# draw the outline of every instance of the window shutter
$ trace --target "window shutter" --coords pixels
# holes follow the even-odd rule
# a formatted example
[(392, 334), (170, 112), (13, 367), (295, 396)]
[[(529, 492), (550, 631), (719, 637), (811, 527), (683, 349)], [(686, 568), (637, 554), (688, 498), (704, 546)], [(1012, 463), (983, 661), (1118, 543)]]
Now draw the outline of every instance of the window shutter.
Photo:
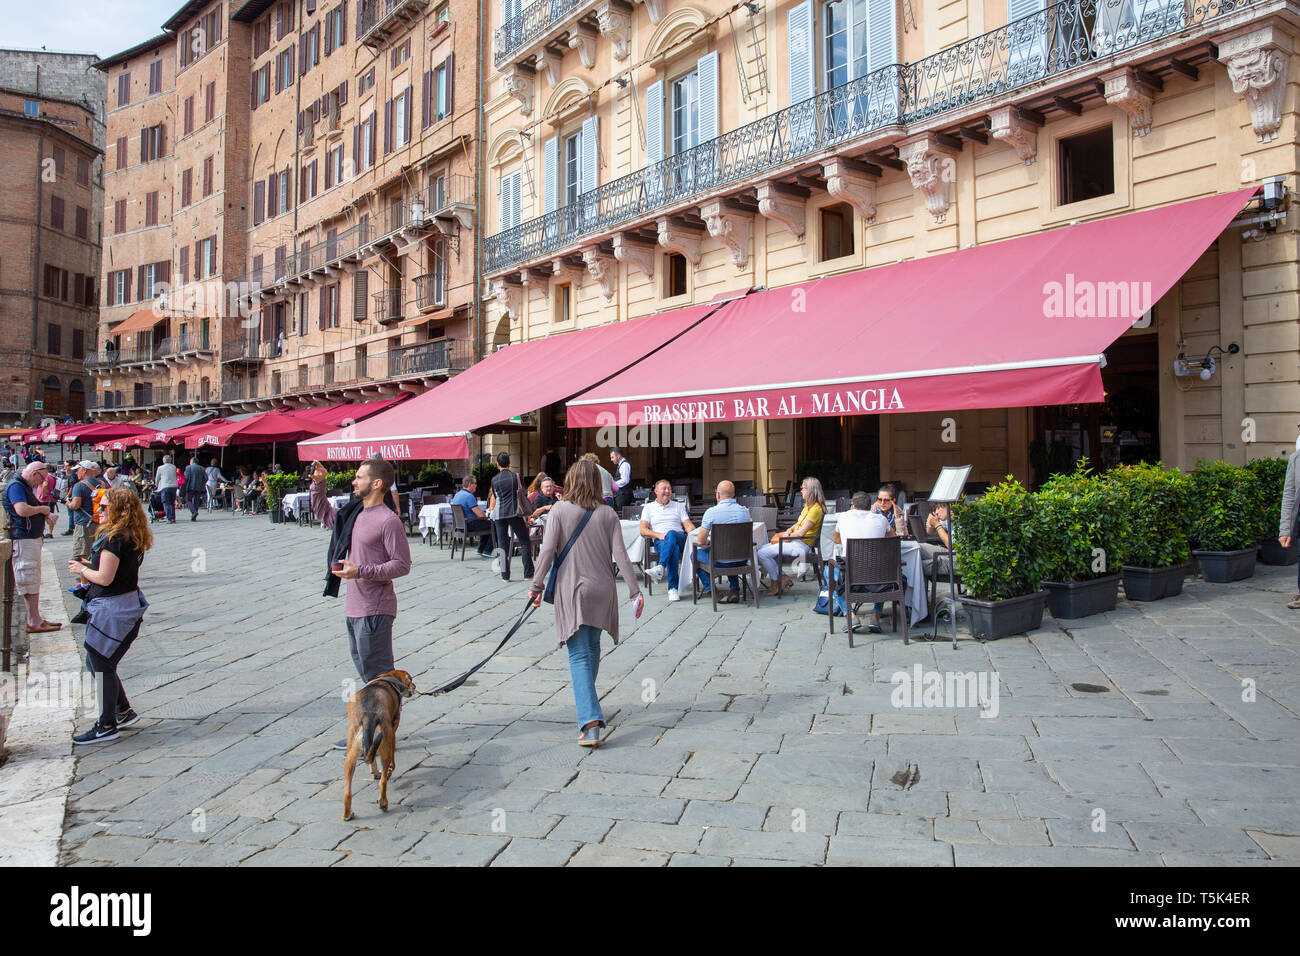
[(341, 5), (339, 14), (340, 22), (340, 45), (346, 45), (347, 40), (346, 29), (347, 20), (346, 13), (346, 4), (347, 0), (343, 0)]
[(345, 80), (340, 84), (339, 91), (339, 98), (338, 102), (340, 107), (346, 105), (347, 101), (348, 82)]
[(298, 72), (299, 76), (305, 75), (308, 71), (308, 67), (310, 60), (308, 53), (308, 45), (310, 41), (310, 35), (304, 35), (300, 40), (298, 46)]
[(209, 274), (214, 275), (217, 273), (217, 248), (215, 240), (215, 234), (207, 240), (208, 244), (209, 258), (208, 268)]
[(392, 150), (393, 114), (393, 100), (386, 100), (384, 110), (384, 134), (383, 138), (384, 146), (383, 152), (386, 157)]
[(264, 218), (265, 187), (265, 183), (259, 180), (254, 184), (253, 207), (253, 215), (254, 225), (260, 225)]
[(454, 67), (454, 54), (449, 54), (446, 60), (446, 115), (452, 115), (453, 111)]
[[(662, 80), (658, 80), (647, 87), (645, 117), (647, 130), (646, 155), (647, 166), (662, 162), (664, 155), (664, 89)], [(811, 10), (811, 2), (808, 5)]]
[(313, 158), (311, 165), (311, 196), (316, 197), (318, 190), (317, 186), (318, 182), (318, 161)]
[(125, 168), (127, 164), (126, 156), (127, 144), (127, 137), (118, 137), (116, 141), (116, 168), (121, 169)]
[(788, 12), (787, 18), (789, 51), (788, 56), (789, 100), (790, 104), (800, 103), (816, 94), (816, 83), (814, 68), (813, 0), (806, 0)]
[(362, 125), (360, 121), (354, 126), (353, 149), (353, 162), (356, 172), (365, 167), (361, 154), (361, 129)]
[(222, 6), (218, 5), (213, 16), (212, 43), (219, 43), (222, 39)]
[(433, 85), (433, 70), (426, 70), (423, 75), (422, 84), (422, 129), (426, 129), (432, 124), (432, 117), (435, 111), (432, 103)]
[(376, 127), (377, 119), (376, 115), (372, 113), (368, 120), (369, 128), (369, 149), (368, 164), (372, 166), (376, 163), (377, 143), (378, 140)]
[(321, 287), (319, 294), (318, 325), (318, 330), (324, 330), (326, 327), (326, 320), (328, 289), (325, 287)]
[(404, 107), (402, 120), (404, 135), (403, 140), (405, 144), (409, 145), (411, 141), (412, 133), (413, 99), (413, 87), (409, 85), (407, 86), (403, 100)]
[(704, 143), (717, 138), (719, 130), (718, 99), (719, 95), (718, 56), (717, 51), (711, 51), (700, 58), (697, 62), (699, 97), (699, 142)]
[(277, 173), (272, 173), (268, 176), (267, 183), (267, 218), (273, 218), (279, 214), (279, 198), (278, 181), (279, 177)]
[(145, 273), (146, 267), (142, 265), (137, 267), (137, 287), (142, 298), (146, 290)]
[(368, 290), (368, 271), (362, 270), (353, 274), (354, 296), (354, 321), (363, 322), (367, 319)]
[(124, 280), (124, 302), (129, 302), (134, 301), (132, 297), (131, 279), (132, 279), (131, 271), (128, 269), (123, 270)]
[(286, 77), (286, 87), (293, 84), (294, 72), (294, 65), (296, 53), (295, 47), (291, 45), (287, 50), (288, 66)]
[(170, 260), (165, 260), (159, 263), (158, 262), (159, 281), (166, 282), (170, 282)]
[[(867, 68), (869, 72), (887, 67), (899, 61), (898, 50), (896, 11), (896, 0), (867, 0)], [(1043, 9), (1043, 0), (1008, 0), (1010, 7), (1028, 3), (1030, 13)]]
[(194, 245), (193, 264), (194, 262), (194, 279), (197, 280), (203, 278), (203, 256), (202, 241), (197, 241)]
[(579, 193), (585, 193), (596, 188), (598, 177), (599, 131), (598, 116), (591, 116), (584, 121), (581, 134), (579, 166), (580, 178)]
[(148, 155), (148, 129), (141, 129), (140, 136), (140, 162), (143, 163), (147, 161)]
[(258, 78), (261, 70), (255, 70), (251, 72), (250, 81), (250, 109), (254, 110), (258, 108), (259, 104), (258, 91)]
[(179, 269), (181, 282), (186, 284), (189, 280), (189, 248), (187, 244), (179, 249)]
[(556, 209), (559, 204), (559, 137), (552, 137), (545, 141), (544, 148), (544, 212), (548, 213)]

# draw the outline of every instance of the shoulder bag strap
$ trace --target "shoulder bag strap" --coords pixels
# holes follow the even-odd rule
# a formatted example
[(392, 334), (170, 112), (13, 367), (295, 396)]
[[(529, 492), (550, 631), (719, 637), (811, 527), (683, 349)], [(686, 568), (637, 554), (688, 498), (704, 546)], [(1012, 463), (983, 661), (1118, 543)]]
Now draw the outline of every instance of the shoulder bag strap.
[(585, 512), (585, 513), (571, 537), (554, 561), (553, 567), (558, 568), (562, 563), (572, 547), (580, 536), (587, 523), (595, 512), (595, 509), (592, 509)]

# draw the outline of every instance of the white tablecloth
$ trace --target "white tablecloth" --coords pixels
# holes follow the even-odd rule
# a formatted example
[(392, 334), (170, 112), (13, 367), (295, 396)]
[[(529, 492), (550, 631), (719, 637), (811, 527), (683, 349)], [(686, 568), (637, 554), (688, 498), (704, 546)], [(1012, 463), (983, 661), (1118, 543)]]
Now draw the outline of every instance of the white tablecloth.
[[(420, 507), (418, 518), (418, 527), (422, 538), (426, 537), (431, 533), (439, 535), (444, 524), (451, 526), (452, 520), (451, 503), (438, 503)], [(478, 505), (486, 514), (487, 506), (487, 500), (478, 500)]]
[[(287, 520), (297, 520), (300, 508), (310, 508), (310, 491), (297, 493), (287, 494), (282, 497), (282, 510)], [(349, 501), (352, 495), (332, 495), (329, 500), (337, 510)]]
[[(639, 564), (642, 560), (647, 539), (640, 535), (640, 521), (635, 519), (620, 520), (624, 543), (633, 564)], [(686, 545), (683, 550), (679, 572), (680, 587), (684, 589), (690, 585), (691, 576), (694, 572), (694, 554), (697, 547), (698, 526), (695, 531), (687, 533)], [(759, 522), (754, 525), (753, 536), (755, 548), (767, 542), (768, 534), (766, 523)]]
[[(907, 604), (911, 612), (911, 622), (914, 626), (928, 615), (928, 608), (926, 582), (923, 574), (920, 547), (916, 541), (904, 540), (901, 544), (901, 558), (906, 586)], [(837, 514), (827, 514), (823, 521), (821, 540), (821, 549), (823, 557), (828, 561), (843, 554), (843, 547), (833, 544), (833, 534), (836, 526)], [(864, 600), (871, 600), (868, 594)], [(854, 595), (855, 601), (860, 596)]]

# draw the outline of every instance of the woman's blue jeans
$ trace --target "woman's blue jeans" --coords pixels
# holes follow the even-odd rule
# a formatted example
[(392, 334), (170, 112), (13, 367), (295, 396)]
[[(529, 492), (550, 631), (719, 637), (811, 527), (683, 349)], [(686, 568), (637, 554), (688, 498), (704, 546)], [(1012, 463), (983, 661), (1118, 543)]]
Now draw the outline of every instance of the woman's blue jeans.
[(599, 671), (601, 628), (583, 624), (567, 641), (572, 683), (578, 719), (579, 729), (594, 721), (598, 722), (601, 727), (605, 726), (595, 685), (595, 680)]

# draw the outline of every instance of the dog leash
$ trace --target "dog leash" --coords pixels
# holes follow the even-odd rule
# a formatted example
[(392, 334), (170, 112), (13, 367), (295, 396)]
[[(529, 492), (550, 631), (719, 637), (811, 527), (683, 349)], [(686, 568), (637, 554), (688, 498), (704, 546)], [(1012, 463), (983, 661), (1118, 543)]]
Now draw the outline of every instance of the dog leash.
[(493, 658), (517, 632), (534, 610), (533, 600), (530, 594), (525, 609), (497, 646), (487, 657), (453, 680), (433, 690), (424, 692), (417, 692), (417, 696), (431, 696), (444, 694), (459, 688), (465, 681)]

